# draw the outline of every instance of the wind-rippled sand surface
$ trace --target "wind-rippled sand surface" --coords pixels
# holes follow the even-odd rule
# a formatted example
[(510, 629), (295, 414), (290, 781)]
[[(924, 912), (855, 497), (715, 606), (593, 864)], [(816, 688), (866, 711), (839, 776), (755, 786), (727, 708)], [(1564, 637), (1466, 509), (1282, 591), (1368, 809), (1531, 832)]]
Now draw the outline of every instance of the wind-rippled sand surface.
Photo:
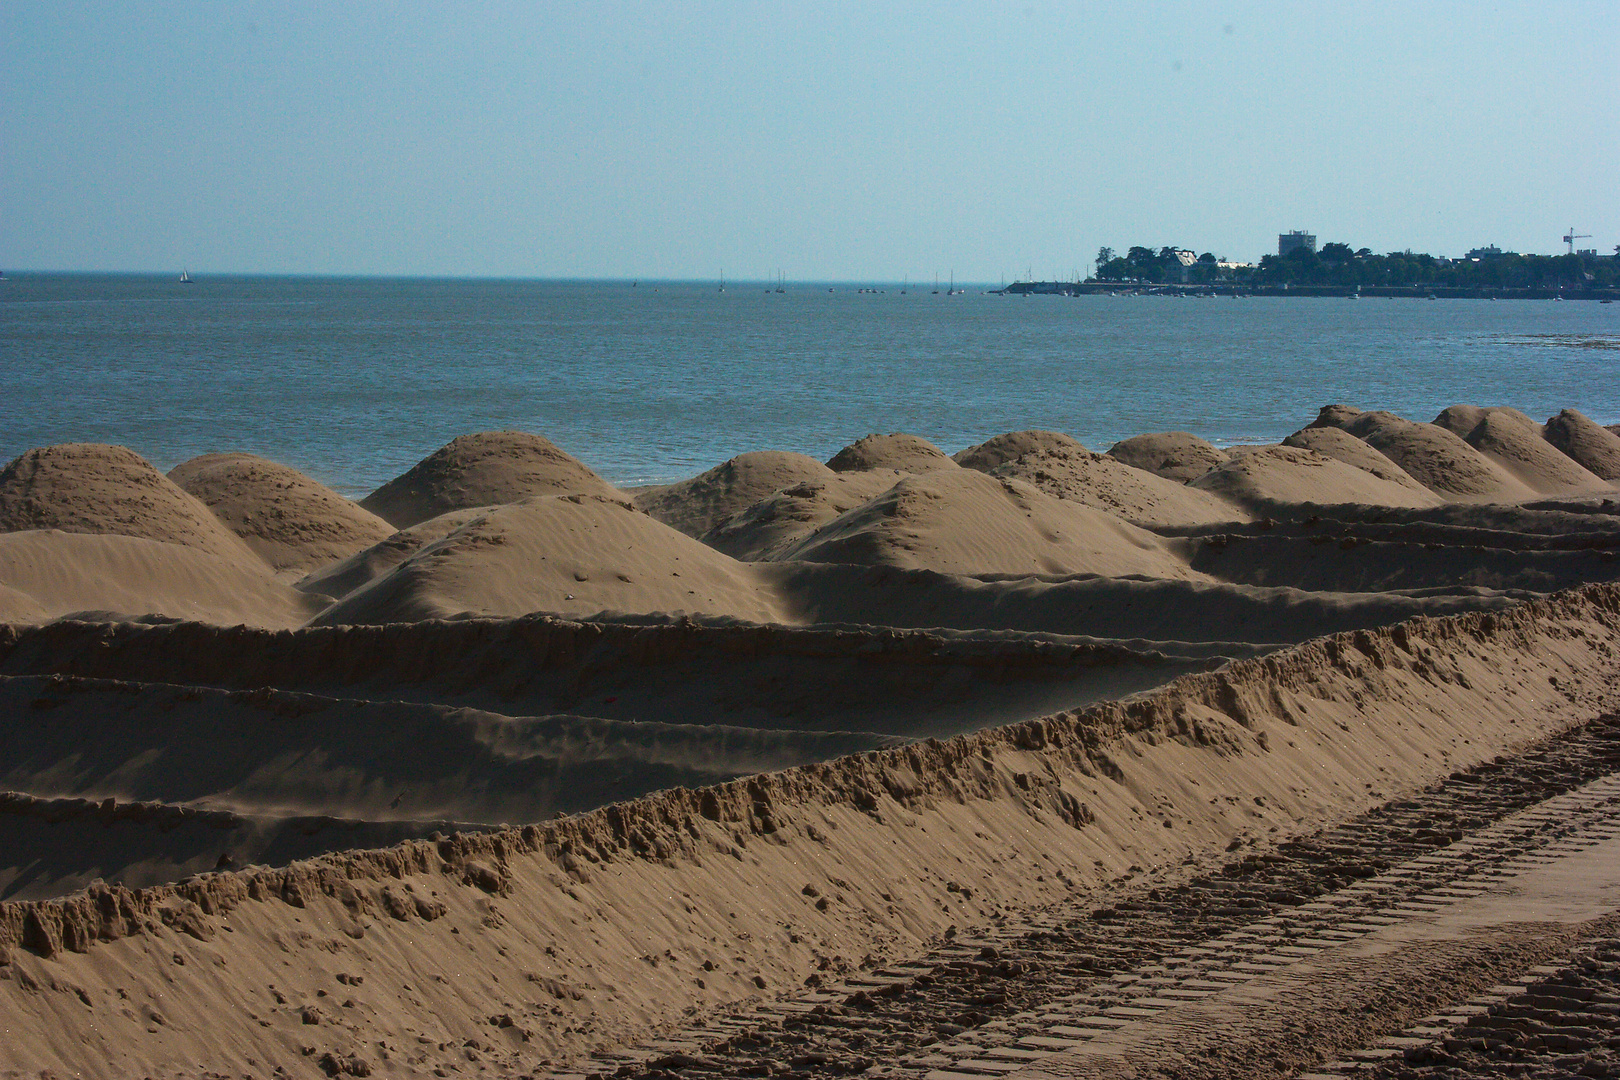
[(550, 439), (511, 431), (464, 434), (357, 503), (290, 467), (249, 454), (212, 453), (162, 473), (128, 448), (78, 443), (26, 451), (0, 478), (0, 973), (1, 1073), (194, 1074), (532, 1072), (653, 1033), (683, 1016), (923, 950), (949, 932), (1082, 894), (1125, 872), (1214, 857), (1233, 843), (1309, 830), (1612, 709), (1620, 657), (1620, 436), (1568, 409), (1543, 425), (1515, 410), (1454, 405), (1430, 423), (1334, 405), (1277, 446), (1220, 449), (1184, 431), (1140, 435), (1098, 453), (1059, 431), (1014, 431), (951, 456), (913, 434), (862, 437), (827, 459), (753, 450), (666, 486), (622, 491)]

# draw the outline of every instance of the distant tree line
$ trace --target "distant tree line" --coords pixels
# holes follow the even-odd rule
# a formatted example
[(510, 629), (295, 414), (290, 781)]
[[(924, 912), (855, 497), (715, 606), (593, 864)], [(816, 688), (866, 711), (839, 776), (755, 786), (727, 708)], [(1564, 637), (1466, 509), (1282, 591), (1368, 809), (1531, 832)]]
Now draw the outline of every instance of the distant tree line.
[(1123, 256), (1106, 247), (1098, 251), (1096, 278), (1103, 281), (1158, 283), (1186, 280), (1190, 283), (1229, 281), (1266, 286), (1301, 285), (1551, 289), (1562, 287), (1615, 287), (1620, 278), (1617, 258), (1578, 253), (1553, 256), (1504, 253), (1473, 259), (1444, 259), (1410, 251), (1376, 254), (1366, 247), (1354, 250), (1346, 243), (1326, 243), (1317, 252), (1301, 246), (1285, 256), (1267, 255), (1255, 267), (1224, 269), (1214, 255), (1204, 252), (1191, 267), (1184, 267), (1174, 248), (1131, 247)]

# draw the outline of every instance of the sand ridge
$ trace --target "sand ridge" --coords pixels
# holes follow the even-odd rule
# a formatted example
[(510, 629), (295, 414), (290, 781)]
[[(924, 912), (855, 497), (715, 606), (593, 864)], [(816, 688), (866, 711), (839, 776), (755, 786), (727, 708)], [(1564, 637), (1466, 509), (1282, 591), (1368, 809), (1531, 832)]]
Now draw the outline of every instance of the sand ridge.
[(495, 431), (458, 436), (402, 475), (377, 489), (361, 501), (360, 505), (401, 530), (454, 510), (510, 503), (532, 496), (554, 494), (582, 494), (619, 497), (619, 493), (591, 469), (541, 436), (515, 431)]
[(199, 500), (275, 570), (304, 573), (346, 557), (389, 536), (395, 530), (385, 521), (297, 470), (248, 453), (203, 454), (172, 469), (167, 477)]
[(1139, 435), (1118, 442), (1107, 451), (1108, 455), (1132, 466), (1178, 482), (1189, 482), (1227, 460), (1230, 455), (1195, 435), (1182, 430)]

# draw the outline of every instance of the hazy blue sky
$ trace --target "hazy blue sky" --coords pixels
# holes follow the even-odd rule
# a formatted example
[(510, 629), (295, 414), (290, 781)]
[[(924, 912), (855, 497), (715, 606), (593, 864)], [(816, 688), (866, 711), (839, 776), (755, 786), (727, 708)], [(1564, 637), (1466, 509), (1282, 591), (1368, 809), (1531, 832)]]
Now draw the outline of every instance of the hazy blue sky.
[(1250, 261), (1273, 248), (1277, 232), (1298, 227), (1357, 246), (1454, 254), (1487, 243), (1551, 253), (1571, 223), (1607, 252), (1620, 242), (1620, 3), (835, 3), (38, 3), (9, 0), (0, 6), (0, 268), (621, 277), (737, 278), (928, 279), (936, 272), (975, 282), (1083, 270), (1100, 245), (1174, 244)]

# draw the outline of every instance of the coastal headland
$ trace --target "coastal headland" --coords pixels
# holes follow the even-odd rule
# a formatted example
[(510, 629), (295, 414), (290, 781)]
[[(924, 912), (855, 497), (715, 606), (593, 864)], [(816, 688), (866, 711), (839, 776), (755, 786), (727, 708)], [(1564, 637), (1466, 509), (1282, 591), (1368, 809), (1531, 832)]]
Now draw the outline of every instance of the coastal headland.
[[(1145, 433), (1098, 452), (1057, 431), (1014, 431), (951, 454), (914, 434), (868, 434), (824, 461), (772, 449), (742, 453), (680, 483), (622, 491), (542, 435), (510, 431), (464, 434), (358, 502), (251, 453), (208, 454), (163, 473), (126, 448), (79, 443), (30, 449), (0, 476), (0, 1076), (895, 1075), (1104, 1075), (1148, 1045), (1173, 1075), (1201, 1075), (1159, 1028), (1197, 1003), (1191, 1031), (1227, 1031), (1234, 1076), (1268, 1075), (1402, 1034), (1433, 1010), (1620, 937), (1597, 856), (1574, 890), (1545, 866), (1513, 887), (1540, 905), (1500, 908), (1458, 874), (1531, 870), (1504, 860), (1609, 814), (1620, 732), (1620, 433), (1570, 409), (1542, 421), (1507, 407), (1454, 405), (1427, 421), (1331, 404), (1277, 445), (1218, 448), (1188, 432)], [(1315, 963), (1321, 1017), (1294, 1013), (1281, 1042), (1231, 998), (1302, 1010), (1285, 965)], [(1475, 905), (1422, 927), (1443, 896)], [(1369, 960), (1337, 951), (1376, 931)]]

